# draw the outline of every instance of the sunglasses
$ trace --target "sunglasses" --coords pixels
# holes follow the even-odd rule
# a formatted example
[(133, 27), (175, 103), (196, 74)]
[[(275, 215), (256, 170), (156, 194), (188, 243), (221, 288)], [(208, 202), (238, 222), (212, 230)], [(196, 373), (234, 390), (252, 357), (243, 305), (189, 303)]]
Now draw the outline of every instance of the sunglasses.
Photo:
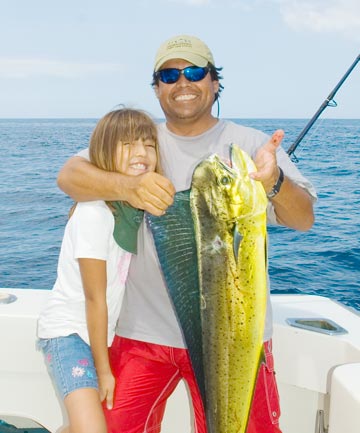
[(172, 84), (178, 81), (182, 73), (188, 81), (192, 82), (196, 82), (200, 81), (205, 78), (210, 69), (207, 67), (190, 66), (183, 69), (172, 68), (168, 68), (155, 72), (155, 78), (158, 79), (164, 83), (168, 84)]

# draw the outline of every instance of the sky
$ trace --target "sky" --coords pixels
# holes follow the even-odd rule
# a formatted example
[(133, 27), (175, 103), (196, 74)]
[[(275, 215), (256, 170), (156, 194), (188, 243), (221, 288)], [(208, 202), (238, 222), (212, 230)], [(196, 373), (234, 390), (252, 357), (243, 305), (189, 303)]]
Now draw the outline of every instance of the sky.
[[(120, 104), (147, 110), (155, 117), (163, 118), (162, 112), (150, 84), (155, 54), (161, 43), (174, 35), (188, 34), (197, 36), (209, 46), (214, 56), (216, 65), (222, 68), (224, 90), (220, 99), (220, 116), (228, 118), (311, 118), (349, 68), (360, 54), (360, 0), (98, 0), (0, 0), (0, 118), (98, 118)], [(360, 118), (360, 61), (334, 98), (338, 106), (324, 110), (322, 118)]]

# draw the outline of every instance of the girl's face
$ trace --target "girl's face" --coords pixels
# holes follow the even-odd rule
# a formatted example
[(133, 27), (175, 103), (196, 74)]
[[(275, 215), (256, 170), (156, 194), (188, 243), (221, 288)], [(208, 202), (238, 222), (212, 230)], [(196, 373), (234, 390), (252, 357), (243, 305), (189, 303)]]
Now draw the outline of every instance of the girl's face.
[(155, 171), (157, 161), (156, 146), (154, 141), (150, 139), (139, 139), (132, 142), (119, 142), (117, 150), (118, 171), (123, 174), (136, 176), (148, 172)]

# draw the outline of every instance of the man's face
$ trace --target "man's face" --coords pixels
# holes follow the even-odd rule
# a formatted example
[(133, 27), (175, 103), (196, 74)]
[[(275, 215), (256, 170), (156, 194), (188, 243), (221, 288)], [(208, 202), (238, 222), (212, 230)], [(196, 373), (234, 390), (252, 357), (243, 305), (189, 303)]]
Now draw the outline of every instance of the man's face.
[[(210, 73), (208, 73), (202, 80), (195, 82), (188, 81), (182, 73), (179, 80), (172, 84), (167, 84), (160, 81), (154, 89), (167, 120), (175, 122), (184, 121), (188, 123), (201, 120), (207, 118), (211, 115), (211, 109), (214, 101), (215, 95), (219, 88), (219, 82), (211, 79)], [(166, 62), (160, 69), (173, 68), (182, 69), (189, 66), (194, 66), (190, 63), (181, 59), (174, 59)]]

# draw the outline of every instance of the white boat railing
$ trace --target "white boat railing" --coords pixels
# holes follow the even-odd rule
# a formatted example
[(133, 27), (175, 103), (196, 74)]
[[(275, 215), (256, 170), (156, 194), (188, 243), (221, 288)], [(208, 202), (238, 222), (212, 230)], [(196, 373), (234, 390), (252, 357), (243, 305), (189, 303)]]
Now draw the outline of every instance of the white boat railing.
[[(316, 296), (296, 295), (273, 295), (272, 300), (274, 315), (274, 326), (273, 349), (282, 409), (281, 426), (283, 433), (360, 433), (360, 316), (341, 305), (326, 298)], [(48, 295), (49, 291), (22, 289), (0, 289), (0, 331), (1, 352), (0, 361), (0, 419), (15, 421), (28, 427), (33, 422), (38, 426), (42, 426), (52, 433), (56, 433), (64, 423), (64, 410), (58, 399), (48, 375), (42, 355), (36, 348), (36, 323), (38, 314)], [(163, 433), (182, 433), (191, 432), (192, 418), (185, 385), (181, 383), (169, 400), (162, 429)], [(311, 320), (313, 326), (343, 328), (346, 332), (329, 335), (322, 332), (291, 326), (288, 319), (299, 320), (308, 325)], [(6, 294), (11, 295), (6, 300)]]

